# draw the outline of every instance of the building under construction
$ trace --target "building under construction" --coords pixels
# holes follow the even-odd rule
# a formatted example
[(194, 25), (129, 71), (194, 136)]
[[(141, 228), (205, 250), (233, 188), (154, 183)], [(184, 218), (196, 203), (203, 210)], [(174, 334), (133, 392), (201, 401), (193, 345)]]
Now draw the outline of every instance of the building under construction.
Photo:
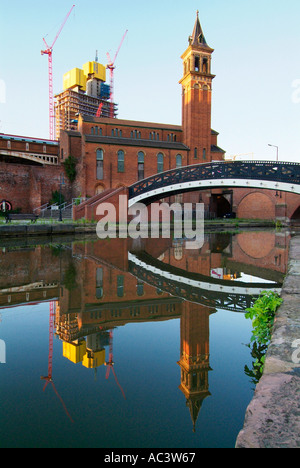
[(75, 68), (66, 73), (63, 78), (63, 91), (55, 97), (56, 140), (60, 139), (60, 134), (62, 130), (77, 130), (78, 118), (79, 114), (90, 116), (107, 117), (117, 117), (117, 105), (111, 101), (111, 91), (110, 87), (106, 82), (106, 67), (95, 61), (84, 64), (82, 69)]

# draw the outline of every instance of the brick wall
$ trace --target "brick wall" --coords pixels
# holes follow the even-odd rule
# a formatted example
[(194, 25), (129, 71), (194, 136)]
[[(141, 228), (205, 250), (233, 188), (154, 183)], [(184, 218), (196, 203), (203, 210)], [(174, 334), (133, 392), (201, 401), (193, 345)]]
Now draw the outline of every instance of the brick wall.
[[(52, 192), (59, 189), (60, 174), (64, 172), (62, 166), (35, 166), (12, 164), (0, 162), (0, 201), (4, 199), (11, 203), (13, 209), (20, 208), (23, 213), (30, 212), (44, 204), (49, 202), (52, 196)], [(61, 188), (66, 200), (69, 200), (71, 196), (71, 188), (65, 175), (65, 186)]]

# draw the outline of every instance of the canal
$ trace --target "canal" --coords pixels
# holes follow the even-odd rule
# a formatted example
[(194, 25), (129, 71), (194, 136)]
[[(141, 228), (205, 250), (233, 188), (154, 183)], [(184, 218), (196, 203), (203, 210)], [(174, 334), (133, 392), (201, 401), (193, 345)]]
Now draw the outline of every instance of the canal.
[(251, 373), (254, 359), (248, 346), (251, 335), (251, 322), (245, 319), (245, 310), (260, 292), (266, 289), (280, 290), (287, 269), (289, 236), (286, 232), (264, 231), (234, 233), (206, 233), (203, 245), (193, 245), (181, 239), (142, 240), (116, 239), (107, 240), (58, 238), (51, 241), (32, 240), (2, 241), (0, 254), (0, 448), (58, 447), (75, 448), (233, 448), (238, 434), (243, 425), (246, 409), (252, 398), (255, 386)]

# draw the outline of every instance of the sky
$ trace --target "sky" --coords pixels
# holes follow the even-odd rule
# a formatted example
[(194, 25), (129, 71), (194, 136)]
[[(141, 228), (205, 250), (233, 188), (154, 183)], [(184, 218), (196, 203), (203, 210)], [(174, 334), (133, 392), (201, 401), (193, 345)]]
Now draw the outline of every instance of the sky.
[(212, 0), (208, 1), (198, 0), (139, 0), (111, 0), (106, 2), (99, 0), (0, 0), (0, 132), (39, 138), (49, 138), (48, 57), (42, 56), (43, 38), (51, 45), (64, 19), (75, 2), (75, 7), (55, 44), (53, 53), (54, 93), (62, 91), (63, 74), (75, 67), (81, 68), (84, 63), (94, 60), (97, 49), (100, 63), (107, 64), (107, 51), (113, 57), (126, 30), (128, 31), (116, 61), (115, 80), (115, 100), (119, 107), (118, 118), (142, 121), (181, 125), (181, 88), (179, 84), (183, 71), (181, 56), (188, 46), (188, 37), (192, 34), (197, 9), (207, 42), (213, 49), (212, 73), (216, 75), (213, 84), (212, 128), (219, 132), (219, 144), (229, 156), (237, 156), (237, 159), (276, 160), (276, 148), (267, 145), (279, 146), (279, 160), (300, 163), (300, 0)]

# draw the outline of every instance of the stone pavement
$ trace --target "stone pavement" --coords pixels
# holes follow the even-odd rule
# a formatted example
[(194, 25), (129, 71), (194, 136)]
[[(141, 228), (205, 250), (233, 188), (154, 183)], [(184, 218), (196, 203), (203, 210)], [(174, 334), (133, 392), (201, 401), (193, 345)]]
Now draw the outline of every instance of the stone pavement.
[(256, 388), (254, 396), (247, 410), (244, 427), (237, 437), (236, 448), (300, 448), (300, 234), (291, 239), (288, 273), (282, 289), (282, 297), (284, 301), (278, 312), (274, 327), (271, 343), (267, 353), (264, 373)]

